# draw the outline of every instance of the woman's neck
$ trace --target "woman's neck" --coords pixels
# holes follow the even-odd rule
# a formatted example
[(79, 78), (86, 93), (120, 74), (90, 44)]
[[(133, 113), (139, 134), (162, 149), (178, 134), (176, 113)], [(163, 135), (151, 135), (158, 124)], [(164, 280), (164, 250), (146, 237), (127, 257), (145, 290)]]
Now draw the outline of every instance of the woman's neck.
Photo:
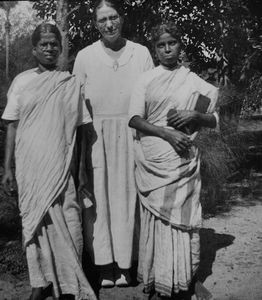
[(123, 48), (126, 44), (126, 39), (125, 39), (121, 37), (120, 36), (117, 40), (112, 43), (109, 42), (109, 41), (102, 38), (101, 40), (104, 46), (104, 47), (109, 48), (114, 51), (118, 51)]
[(38, 66), (38, 72), (40, 73), (44, 72), (48, 70), (48, 71), (52, 71), (57, 69), (57, 66), (55, 65), (46, 65), (46, 66), (39, 63)]
[(161, 64), (162, 67), (167, 70), (172, 71), (179, 68), (180, 66), (180, 65), (176, 63), (176, 64), (171, 65), (167, 65)]

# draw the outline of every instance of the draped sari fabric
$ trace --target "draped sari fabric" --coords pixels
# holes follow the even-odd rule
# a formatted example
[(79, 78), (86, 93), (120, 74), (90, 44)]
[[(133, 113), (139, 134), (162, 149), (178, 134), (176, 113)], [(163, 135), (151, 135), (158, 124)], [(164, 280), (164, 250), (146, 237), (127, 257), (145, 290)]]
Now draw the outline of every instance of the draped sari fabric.
[[(199, 202), (199, 196), (201, 185), (199, 171), (200, 165), (199, 154), (197, 148), (192, 146), (187, 156), (183, 157), (179, 156), (170, 144), (161, 138), (140, 134), (138, 141), (135, 142), (136, 177), (136, 181), (143, 205), (149, 209), (153, 214), (169, 222), (174, 226), (185, 229), (196, 227), (201, 225), (201, 208)], [(155, 125), (167, 127), (166, 122), (166, 116), (171, 107), (180, 110), (194, 110), (199, 94), (197, 91), (190, 93), (190, 89), (186, 90), (186, 85), (190, 72), (187, 68), (182, 67), (172, 72), (166, 72), (154, 78), (147, 86), (145, 97), (145, 103), (146, 107), (145, 118), (148, 122)], [(213, 112), (217, 98), (213, 97), (210, 102), (208, 112)]]
[(58, 298), (62, 294), (74, 294), (77, 299), (83, 299), (96, 300), (95, 295), (83, 272), (81, 260), (82, 244), (80, 208), (77, 201), (76, 191), (70, 171), (70, 167), (75, 140), (76, 130), (78, 123), (81, 109), (80, 92), (80, 86), (72, 75), (66, 72), (47, 71), (40, 74), (25, 87), (20, 97), (21, 107), (17, 132), (15, 153), (16, 161), (16, 174), (19, 196), (19, 205), (22, 219), (23, 233), (27, 256), (31, 287), (43, 287), (52, 282), (54, 295)]
[[(199, 264), (200, 246), (198, 230), (201, 225), (201, 207), (199, 199), (201, 186), (200, 169), (200, 159), (198, 149), (193, 145), (185, 156), (179, 156), (171, 145), (161, 138), (144, 134), (137, 131), (134, 143), (136, 168), (135, 172), (136, 180), (141, 206), (141, 228), (139, 250), (138, 280), (144, 282), (144, 290), (147, 294), (154, 290), (165, 296), (171, 297), (172, 293), (188, 289), (193, 277), (196, 273)], [(188, 69), (181, 67), (173, 71), (167, 70), (160, 66), (143, 75), (138, 82), (131, 99), (131, 103), (129, 112), (130, 118), (138, 115), (154, 125), (175, 130), (167, 125), (167, 115), (170, 109), (181, 110), (194, 110), (200, 94), (209, 98), (210, 102), (207, 112), (212, 113), (216, 104), (217, 94), (217, 89), (203, 80)], [(190, 137), (193, 140), (198, 132), (194, 132)]]
[(19, 204), (22, 218), (23, 230), (26, 244), (31, 239), (39, 223), (51, 205), (65, 187), (69, 174), (69, 168), (71, 161), (75, 138), (75, 134), (78, 118), (79, 92), (80, 88), (68, 73), (53, 71), (55, 72), (45, 72), (39, 76), (28, 85), (21, 97), (24, 102), (21, 110), (19, 123), (17, 131), (15, 155), (16, 157), (16, 175), (19, 191)]

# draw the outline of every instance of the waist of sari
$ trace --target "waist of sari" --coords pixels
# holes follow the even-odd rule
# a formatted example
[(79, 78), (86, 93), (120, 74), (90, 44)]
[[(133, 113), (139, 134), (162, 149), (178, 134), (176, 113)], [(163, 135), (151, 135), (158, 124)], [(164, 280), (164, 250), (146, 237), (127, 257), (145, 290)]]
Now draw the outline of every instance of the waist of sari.
[(170, 144), (160, 138), (145, 136), (134, 143), (136, 170), (135, 174), (138, 188), (141, 193), (146, 193), (182, 179), (182, 178), (194, 176), (199, 162), (199, 154), (197, 149), (193, 146), (189, 151), (187, 157), (182, 157), (178, 155)]

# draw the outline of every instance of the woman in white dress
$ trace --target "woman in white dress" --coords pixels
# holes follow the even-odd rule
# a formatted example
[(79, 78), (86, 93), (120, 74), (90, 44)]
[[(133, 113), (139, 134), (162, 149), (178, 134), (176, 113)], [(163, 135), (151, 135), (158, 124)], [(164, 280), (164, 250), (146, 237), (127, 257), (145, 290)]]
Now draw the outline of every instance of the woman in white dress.
[[(128, 110), (131, 92), (138, 75), (153, 67), (152, 59), (147, 48), (137, 43), (132, 42), (122, 37), (123, 12), (119, 1), (108, 0), (104, 1), (99, 0), (94, 4), (94, 22), (101, 35), (101, 39), (80, 51), (77, 55), (73, 71), (85, 86), (85, 98), (92, 112), (96, 138), (92, 148), (92, 168), (94, 201), (94, 208), (87, 209), (84, 215), (84, 234), (85, 244), (96, 265), (100, 266), (100, 282), (102, 286), (127, 286), (130, 282), (129, 270), (131, 266), (135, 222), (136, 190), (134, 178), (134, 164), (132, 135), (131, 130), (128, 126)], [(113, 272), (112, 263), (116, 262), (116, 268)]]

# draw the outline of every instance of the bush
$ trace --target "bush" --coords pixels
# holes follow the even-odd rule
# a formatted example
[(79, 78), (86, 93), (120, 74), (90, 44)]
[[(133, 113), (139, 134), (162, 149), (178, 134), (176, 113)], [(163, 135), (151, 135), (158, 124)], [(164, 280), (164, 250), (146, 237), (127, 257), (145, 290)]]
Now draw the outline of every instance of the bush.
[(247, 89), (246, 95), (244, 99), (241, 115), (242, 118), (248, 118), (258, 109), (262, 106), (262, 77), (260, 73), (258, 73), (252, 77), (250, 81), (250, 84)]
[(201, 156), (202, 193), (201, 198), (204, 213), (212, 213), (216, 211), (216, 206), (224, 202), (229, 195), (225, 191), (223, 187), (226, 182), (242, 175), (240, 172), (240, 168), (244, 163), (247, 151), (245, 138), (237, 130), (241, 109), (243, 102), (244, 94), (236, 87), (231, 85), (220, 87), (217, 111), (219, 112), (220, 130), (203, 129), (199, 134), (195, 142), (200, 150)]

